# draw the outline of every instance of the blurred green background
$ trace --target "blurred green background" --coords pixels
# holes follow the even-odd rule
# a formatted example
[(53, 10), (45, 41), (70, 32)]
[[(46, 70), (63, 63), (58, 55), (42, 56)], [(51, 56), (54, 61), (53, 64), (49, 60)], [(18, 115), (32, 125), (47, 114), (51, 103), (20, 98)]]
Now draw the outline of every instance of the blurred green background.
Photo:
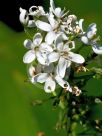
[[(13, 30), (1, 22), (0, 23), (0, 136), (38, 136), (38, 133), (41, 131), (45, 133), (45, 136), (65, 136), (65, 131), (60, 131), (58, 132), (54, 130), (56, 122), (58, 119), (58, 110), (56, 110), (52, 107), (52, 103), (50, 101), (40, 106), (32, 106), (32, 102), (36, 99), (44, 99), (51, 97), (42, 90), (33, 85), (23, 81), (27, 79), (26, 65), (22, 63), (22, 58), (24, 54), (26, 51), (23, 46), (23, 42), (26, 37), (25, 33), (24, 32), (18, 33)], [(63, 8), (64, 7), (70, 11), (72, 13), (77, 15), (79, 19), (84, 18), (85, 20), (84, 25), (85, 23), (85, 28), (89, 23), (96, 22), (98, 26), (98, 32), (101, 36), (102, 37), (102, 1), (100, 0), (56, 0), (55, 3)], [(102, 91), (101, 83), (102, 85), (102, 80), (97, 81), (97, 82), (92, 80), (91, 82), (90, 80), (91, 85), (86, 87), (90, 90), (92, 90), (97, 92), (97, 89), (100, 90), (98, 96), (99, 95), (100, 95)], [(48, 6), (49, 1), (45, 0), (44, 3), (45, 8), (49, 7)]]

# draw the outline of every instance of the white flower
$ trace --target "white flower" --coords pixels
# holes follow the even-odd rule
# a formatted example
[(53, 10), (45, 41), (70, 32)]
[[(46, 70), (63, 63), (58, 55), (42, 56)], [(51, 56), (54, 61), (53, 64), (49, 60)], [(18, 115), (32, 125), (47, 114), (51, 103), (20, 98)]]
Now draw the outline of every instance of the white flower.
[(33, 43), (32, 41), (28, 39), (24, 41), (24, 45), (27, 49), (31, 49), (24, 55), (23, 60), (23, 62), (26, 63), (30, 63), (33, 62), (37, 57), (37, 61), (38, 60), (40, 64), (45, 65), (47, 65), (47, 55), (48, 53), (53, 51), (53, 49), (45, 43), (42, 43), (42, 35), (40, 33), (36, 33), (33, 38)]
[(85, 33), (83, 30), (83, 23), (84, 19), (80, 19), (79, 21), (76, 21), (76, 24), (79, 28), (81, 36), (82, 35), (86, 34)]
[[(34, 84), (38, 82), (41, 83), (45, 83), (44, 88), (45, 92), (50, 93), (54, 91), (55, 91), (56, 86), (56, 82), (57, 83), (63, 88), (66, 90), (70, 91), (71, 92), (72, 92), (71, 88), (68, 82), (63, 79), (58, 75), (56, 75), (54, 66), (55, 65), (51, 64), (48, 66), (44, 66), (40, 65), (36, 67), (36, 68), (31, 65), (32, 66), (30, 66), (28, 71), (31, 77), (30, 79), (33, 84), (34, 82)], [(35, 73), (37, 74), (34, 74)]]
[(50, 13), (46, 16), (48, 20), (48, 22), (46, 22), (39, 20), (36, 21), (36, 26), (43, 31), (47, 32), (47, 34), (45, 38), (45, 40), (50, 46), (56, 38), (56, 36), (60, 34), (61, 33), (62, 33), (60, 26), (61, 20), (60, 21), (56, 19), (55, 18), (55, 17), (52, 12), (48, 12)]
[(86, 33), (81, 37), (81, 41), (85, 44), (87, 45), (91, 45), (94, 52), (97, 54), (101, 55), (102, 53), (102, 48), (99, 44), (98, 46), (96, 42), (99, 40), (99, 37), (96, 38), (96, 34), (97, 30), (96, 25), (97, 24), (93, 23), (91, 24), (90, 24)]
[[(37, 82), (36, 78), (40, 76), (41, 78), (40, 83), (41, 83), (45, 82), (47, 74), (45, 73), (43, 73), (43, 65), (39, 64), (38, 64), (35, 66), (34, 66), (31, 64), (28, 69), (28, 73), (30, 80), (33, 84), (37, 83)], [(44, 77), (44, 78), (43, 79), (43, 77)]]
[[(73, 62), (78, 64), (81, 66), (80, 64), (84, 63), (85, 61), (84, 57), (79, 54), (75, 53), (74, 52), (75, 46), (76, 48), (75, 43), (78, 39), (83, 43), (87, 45), (91, 45), (93, 50), (96, 54), (102, 54), (102, 47), (97, 44), (99, 37), (96, 37), (97, 28), (95, 23), (90, 24), (86, 32), (83, 29), (83, 23), (84, 19), (77, 20), (77, 17), (74, 15), (68, 15), (68, 12), (66, 12), (59, 7), (56, 8), (54, 4), (54, 0), (50, 0), (50, 6), (49, 11), (47, 14), (44, 10), (42, 6), (32, 6), (29, 8), (29, 12), (27, 12), (27, 10), (20, 8), (20, 14), (19, 18), (21, 23), (26, 27), (35, 27), (34, 30), (36, 33), (33, 38), (33, 40), (29, 39), (24, 40), (24, 45), (28, 50), (23, 57), (23, 62), (29, 65), (28, 73), (30, 78), (30, 80), (33, 84), (40, 83), (44, 85), (44, 88), (45, 92), (49, 93), (54, 92), (57, 86), (57, 84), (63, 88), (63, 89), (68, 91), (77, 96), (81, 95), (81, 91), (77, 86), (71, 87), (70, 86), (68, 82), (69, 80), (71, 83), (70, 79), (71, 69), (71, 65)], [(29, 18), (32, 17), (32, 19)]]
[(86, 44), (88, 44), (92, 43), (92, 41), (94, 37), (96, 34), (97, 28), (96, 30), (96, 25), (97, 24), (93, 23), (91, 24), (90, 24), (86, 33), (81, 37), (81, 41)]
[(21, 8), (19, 9), (20, 11), (19, 19), (22, 24), (27, 26), (28, 27), (35, 27), (35, 21), (33, 20), (29, 20), (29, 15), (27, 11), (27, 10)]
[(85, 60), (84, 59), (81, 55), (71, 52), (71, 50), (75, 48), (75, 44), (74, 41), (66, 42), (68, 43), (64, 44), (62, 39), (62, 35), (59, 35), (56, 39), (56, 44), (55, 42), (56, 47), (56, 51), (54, 53), (54, 51), (52, 52), (48, 55), (48, 59), (49, 63), (53, 62), (58, 61), (57, 70), (58, 75), (60, 75), (60, 77), (64, 78), (66, 70), (66, 68), (70, 67), (72, 61), (73, 62), (80, 64), (84, 63)]
[(50, 46), (52, 44), (56, 37), (58, 30), (58, 22), (54, 19), (54, 15), (51, 13), (48, 15), (48, 19), (49, 23), (43, 21), (37, 20), (36, 22), (36, 26), (40, 29), (46, 32), (48, 32), (45, 38), (45, 40)]

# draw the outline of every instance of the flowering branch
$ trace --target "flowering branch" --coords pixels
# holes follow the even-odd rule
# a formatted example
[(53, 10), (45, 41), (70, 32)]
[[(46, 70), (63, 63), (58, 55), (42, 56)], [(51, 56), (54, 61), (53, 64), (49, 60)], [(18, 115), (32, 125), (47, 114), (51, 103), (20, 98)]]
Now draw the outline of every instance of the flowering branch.
[[(53, 100), (53, 106), (60, 106), (64, 114), (60, 116), (60, 123), (57, 124), (57, 128), (65, 127), (67, 130), (67, 135), (70, 136), (82, 135), (86, 134), (92, 130), (94, 130), (94, 135), (98, 129), (98, 133), (102, 132), (102, 123), (99, 119), (92, 121), (88, 116), (92, 111), (91, 107), (94, 107), (96, 104), (96, 99), (102, 102), (99, 98), (95, 97), (88, 97), (86, 91), (84, 88), (89, 79), (95, 78), (98, 74), (100, 79), (102, 75), (102, 69), (95, 66), (88, 67), (89, 65), (97, 56), (102, 54), (102, 47), (98, 45), (99, 37), (100, 36), (96, 36), (97, 28), (95, 23), (90, 24), (86, 31), (83, 30), (83, 23), (84, 19), (77, 20), (76, 15), (70, 15), (68, 11), (63, 10), (59, 7), (56, 8), (53, 0), (50, 0), (49, 12), (45, 12), (43, 6), (34, 6), (30, 7), (29, 12), (27, 10), (20, 8), (20, 14), (19, 18), (21, 23), (24, 25), (25, 31), (29, 38), (24, 41), (24, 47), (28, 49), (27, 53), (23, 57), (23, 61), (28, 67), (28, 74), (29, 80), (32, 84), (36, 85), (38, 83), (43, 84), (43, 90), (47, 93), (51, 93), (54, 95), (49, 100)], [(47, 100), (37, 100), (33, 102), (33, 105), (40, 105)], [(83, 132), (77, 133), (76, 129), (78, 126), (82, 127)], [(82, 55), (81, 50), (85, 49), (87, 53), (87, 48), (89, 53), (88, 53)], [(29, 33), (32, 29), (34, 31), (33, 36)], [(79, 46), (76, 42), (80, 42)], [(91, 130), (88, 129), (91, 128)]]

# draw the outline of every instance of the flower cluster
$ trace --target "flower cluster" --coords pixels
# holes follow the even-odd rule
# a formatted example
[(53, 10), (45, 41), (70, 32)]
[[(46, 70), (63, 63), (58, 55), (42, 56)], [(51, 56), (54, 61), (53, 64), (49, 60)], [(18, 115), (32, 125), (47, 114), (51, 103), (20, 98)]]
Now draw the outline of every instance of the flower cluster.
[[(19, 18), (21, 23), (26, 27), (31, 28), (35, 28), (36, 32), (32, 38), (33, 39), (26, 39), (24, 42), (24, 47), (28, 49), (27, 53), (25, 54), (23, 58), (23, 62), (27, 64), (29, 66), (28, 71), (30, 77), (30, 81), (34, 84), (39, 83), (44, 83), (44, 88), (45, 92), (49, 93), (55, 91), (56, 87), (57, 84), (61, 86), (64, 90), (68, 91), (77, 96), (79, 96), (81, 92), (81, 91), (78, 87), (70, 85), (68, 81), (70, 80), (70, 70), (73, 63), (75, 63), (78, 65), (82, 65), (85, 61), (84, 57), (76, 52), (75, 51), (76, 47), (76, 43), (75, 39), (77, 39), (82, 43), (87, 45), (91, 45), (93, 50), (96, 54), (102, 54), (102, 47), (96, 44), (100, 37), (96, 37), (96, 33), (97, 29), (95, 23), (90, 24), (86, 32), (84, 32), (82, 25), (84, 20), (82, 19), (78, 20), (76, 16), (74, 15), (70, 15), (69, 12), (66, 12), (65, 9), (63, 10), (59, 7), (56, 8), (53, 0), (50, 0), (50, 5), (49, 12), (45, 12), (42, 6), (34, 6), (30, 7), (29, 12), (27, 10), (20, 8), (20, 14)], [(67, 75), (67, 79), (65, 78)]]

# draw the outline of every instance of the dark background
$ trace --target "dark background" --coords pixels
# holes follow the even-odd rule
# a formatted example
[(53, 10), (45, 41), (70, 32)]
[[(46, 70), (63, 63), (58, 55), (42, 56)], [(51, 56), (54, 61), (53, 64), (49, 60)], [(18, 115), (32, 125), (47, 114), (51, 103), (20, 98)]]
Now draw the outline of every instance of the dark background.
[(42, 5), (43, 0), (6, 0), (8, 1), (2, 0), (2, 2), (0, 2), (0, 20), (7, 24), (8, 26), (19, 32), (23, 30), (23, 28), (19, 21), (19, 12), (20, 14), (19, 9), (20, 7), (24, 8), (28, 10), (30, 6), (35, 5)]

